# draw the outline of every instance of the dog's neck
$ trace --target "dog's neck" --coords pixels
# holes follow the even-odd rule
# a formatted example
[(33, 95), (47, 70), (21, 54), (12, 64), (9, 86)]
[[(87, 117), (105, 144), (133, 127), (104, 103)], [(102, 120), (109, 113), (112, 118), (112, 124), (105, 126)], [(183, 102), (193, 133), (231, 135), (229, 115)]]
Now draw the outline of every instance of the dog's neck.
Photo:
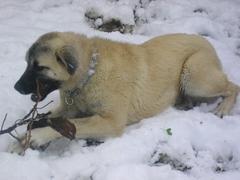
[(74, 102), (74, 97), (79, 95), (81, 92), (91, 79), (94, 74), (95, 74), (97, 62), (99, 55), (99, 54), (96, 48), (94, 48), (89, 58), (89, 63), (87, 71), (84, 72), (78, 81), (78, 82), (75, 87), (64, 90), (65, 98), (65, 103), (69, 105), (72, 105)]

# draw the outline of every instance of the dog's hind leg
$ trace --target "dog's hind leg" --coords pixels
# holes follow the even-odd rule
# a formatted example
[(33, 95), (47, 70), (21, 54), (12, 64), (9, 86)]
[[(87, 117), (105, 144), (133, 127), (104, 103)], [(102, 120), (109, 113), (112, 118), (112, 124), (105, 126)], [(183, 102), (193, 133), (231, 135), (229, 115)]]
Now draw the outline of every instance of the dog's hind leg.
[(220, 117), (222, 117), (225, 115), (229, 114), (235, 103), (237, 95), (239, 91), (239, 87), (233, 83), (228, 80), (226, 76), (222, 70), (220, 63), (216, 54), (213, 50), (207, 49), (203, 49), (191, 55), (185, 62), (183, 66), (180, 82), (181, 91), (188, 96), (202, 98), (223, 97), (222, 101), (216, 109), (214, 113)]
[(227, 86), (226, 89), (226, 90), (223, 97), (224, 98), (223, 100), (218, 106), (215, 110), (214, 113), (220, 117), (224, 117), (222, 116), (229, 114), (233, 107), (236, 101), (237, 96), (240, 90), (240, 88), (235, 84), (229, 81)]

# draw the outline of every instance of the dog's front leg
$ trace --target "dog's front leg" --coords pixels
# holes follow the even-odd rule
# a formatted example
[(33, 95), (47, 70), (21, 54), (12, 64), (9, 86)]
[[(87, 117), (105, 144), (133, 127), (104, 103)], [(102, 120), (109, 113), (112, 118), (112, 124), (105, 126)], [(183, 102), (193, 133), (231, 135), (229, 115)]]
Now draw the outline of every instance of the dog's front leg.
[(75, 137), (78, 138), (99, 138), (112, 137), (120, 135), (126, 125), (126, 118), (123, 117), (121, 118), (116, 117), (112, 116), (108, 116), (94, 115), (94, 116), (83, 118), (69, 119), (68, 121), (72, 123), (75, 127), (76, 128), (76, 132)]
[(108, 116), (94, 115), (94, 116), (83, 118), (67, 119), (62, 117), (56, 118), (52, 118), (48, 119), (48, 122), (51, 128), (48, 127), (44, 128), (39, 128), (37, 134), (33, 134), (32, 139), (31, 137), (32, 145), (36, 145), (39, 146), (44, 145), (41, 143), (47, 143), (62, 136), (66, 137), (70, 139), (79, 138), (99, 138), (112, 137), (117, 136), (121, 134), (126, 124), (126, 119), (122, 117), (123, 118), (119, 118), (112, 116)]
[[(68, 121), (74, 125), (76, 129), (76, 132), (75, 137), (78, 138), (99, 138), (112, 137), (117, 136), (121, 134), (126, 124), (126, 120), (124, 119), (120, 119), (115, 117), (107, 116), (104, 117), (99, 115), (95, 115), (90, 117), (84, 118), (69, 119), (57, 118), (52, 118), (48, 119), (48, 122), (53, 124), (58, 125), (58, 120), (59, 122), (64, 121)], [(33, 129), (31, 132), (30, 147), (33, 149), (38, 149), (52, 141), (61, 137), (62, 137), (61, 131), (62, 132), (61, 128), (65, 128), (66, 127), (60, 125), (55, 129), (51, 127), (45, 127)], [(23, 149), (23, 147), (16, 144), (8, 150), (11, 152), (22, 153)], [(22, 145), (26, 142), (22, 141), (20, 145)]]

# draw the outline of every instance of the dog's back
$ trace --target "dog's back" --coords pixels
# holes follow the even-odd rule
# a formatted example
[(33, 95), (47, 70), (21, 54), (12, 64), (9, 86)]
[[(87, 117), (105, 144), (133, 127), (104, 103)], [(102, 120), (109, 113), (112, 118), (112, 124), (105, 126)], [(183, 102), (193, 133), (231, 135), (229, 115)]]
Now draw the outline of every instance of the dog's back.
[[(206, 59), (209, 53), (213, 56), (215, 56), (215, 51), (207, 41), (199, 36), (179, 34), (172, 35), (162, 36), (152, 39), (141, 45), (134, 45), (123, 43), (118, 43), (106, 40), (98, 39), (93, 39), (94, 43), (98, 50), (100, 55), (98, 71), (101, 71), (98, 76), (105, 76), (107, 80), (100, 83), (102, 86), (105, 82), (107, 85), (103, 85), (112, 91), (117, 91), (122, 94), (121, 98), (127, 98), (128, 103), (128, 119), (130, 124), (141, 119), (155, 115), (168, 107), (175, 104), (176, 100), (180, 93), (180, 79), (184, 64), (188, 58), (201, 49), (206, 50)], [(217, 57), (213, 61), (214, 66), (220, 67)]]

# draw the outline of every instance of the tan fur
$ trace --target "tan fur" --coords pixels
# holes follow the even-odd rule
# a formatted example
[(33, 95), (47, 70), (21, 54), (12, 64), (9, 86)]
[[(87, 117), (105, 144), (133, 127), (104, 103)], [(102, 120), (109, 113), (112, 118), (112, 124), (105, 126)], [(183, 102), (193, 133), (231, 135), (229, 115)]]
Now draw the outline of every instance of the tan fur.
[[(216, 53), (213, 47), (204, 38), (195, 35), (177, 34), (161, 36), (152, 39), (140, 45), (137, 45), (115, 42), (98, 38), (93, 38), (89, 39), (84, 36), (73, 33), (57, 33), (58, 38), (49, 39), (45, 38), (45, 40), (54, 51), (58, 51), (63, 46), (68, 45), (74, 47), (77, 53), (78, 61), (78, 68), (74, 75), (69, 75), (66, 70), (50, 57), (43, 56), (39, 61), (43, 65), (51, 68), (52, 73), (51, 77), (65, 81), (60, 91), (61, 99), (61, 104), (50, 117), (64, 116), (76, 126), (77, 131), (76, 138), (101, 138), (120, 135), (126, 125), (137, 122), (142, 119), (153, 116), (174, 105), (179, 95), (183, 94), (194, 97), (224, 97), (222, 102), (216, 110), (216, 114), (220, 116), (228, 114), (234, 105), (239, 87), (228, 80), (222, 69)], [(95, 73), (84, 87), (79, 95), (73, 97), (74, 101), (74, 105), (67, 105), (65, 102), (65, 91), (70, 90), (78, 86), (83, 76), (86, 76), (91, 58), (94, 52), (98, 54), (97, 59), (97, 64), (95, 68)], [(38, 129), (32, 131), (32, 142), (38, 146), (62, 136), (49, 127)], [(91, 113), (91, 117), (77, 118), (78, 111)]]

